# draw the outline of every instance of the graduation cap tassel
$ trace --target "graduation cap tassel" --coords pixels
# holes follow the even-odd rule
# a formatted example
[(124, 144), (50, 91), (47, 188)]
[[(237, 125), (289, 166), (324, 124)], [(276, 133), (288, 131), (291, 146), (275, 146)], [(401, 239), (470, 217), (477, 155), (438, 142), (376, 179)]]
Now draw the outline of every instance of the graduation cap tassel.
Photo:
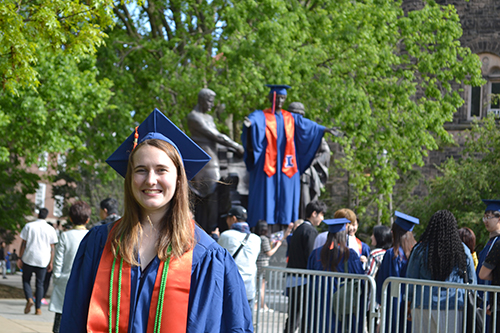
[(133, 149), (132, 149), (133, 151), (136, 147), (138, 143), (139, 134), (138, 133), (138, 127), (140, 126), (136, 126), (135, 128), (134, 139)]
[(275, 114), (275, 107), (276, 95), (276, 91), (274, 91), (273, 94), (273, 102), (272, 109), (272, 113)]

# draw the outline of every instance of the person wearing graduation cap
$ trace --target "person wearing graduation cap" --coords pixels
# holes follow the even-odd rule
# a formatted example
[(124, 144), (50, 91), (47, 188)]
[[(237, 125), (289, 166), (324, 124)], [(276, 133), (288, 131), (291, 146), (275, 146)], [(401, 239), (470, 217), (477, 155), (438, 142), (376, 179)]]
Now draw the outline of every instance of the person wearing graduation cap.
[(324, 132), (334, 132), (296, 113), (291, 113), (282, 109), (287, 96), (288, 85), (267, 85), (270, 89), (269, 97), (272, 107), (264, 110), (256, 110), (245, 119), (241, 138), (245, 150), (244, 159), (249, 175), (248, 222), (250, 227), (254, 227), (259, 219), (265, 220), (270, 224), (277, 224), (286, 225), (299, 218), (300, 192), (300, 176), (311, 164), (320, 145)]
[[(476, 277), (474, 263), (470, 250), (461, 240), (459, 235), (457, 221), (452, 213), (447, 210), (440, 210), (433, 214), (424, 232), (413, 249), (408, 264), (406, 278), (441, 281), (453, 283), (476, 283)], [(464, 289), (444, 288), (438, 293), (438, 288), (432, 288), (432, 306), (429, 308), (429, 287), (424, 287), (422, 302), (422, 287), (417, 285), (414, 296), (412, 287), (410, 285), (408, 298), (409, 302), (415, 302), (415, 309), (412, 309), (412, 324), (420, 326), (430, 328), (430, 332), (442, 332), (446, 330), (446, 325), (457, 332), (462, 332), (464, 299)], [(439, 314), (437, 309), (439, 306)]]
[(192, 221), (189, 206), (188, 182), (211, 158), (161, 113), (156, 108), (147, 118), (108, 159), (108, 163), (125, 179), (124, 212), (122, 219), (116, 222), (91, 229), (79, 247), (67, 287), (60, 332), (253, 332), (251, 313), (246, 297), (245, 287), (234, 261), (228, 252), (217, 244)]
[(484, 215), (482, 219), (486, 229), (489, 233), (489, 239), (482, 251), (479, 253), (478, 264), (476, 270), (478, 277), (478, 284), (491, 284), (491, 265), (488, 272), (488, 268), (484, 270), (482, 275), (490, 278), (486, 279), (481, 278), (481, 271), (486, 258), (493, 247), (500, 239), (500, 200), (487, 200), (483, 199), (482, 201), (486, 204), (486, 207)]
[[(346, 218), (336, 218), (322, 221), (328, 225), (328, 233), (326, 243), (321, 247), (314, 249), (309, 257), (307, 269), (325, 271), (356, 274), (364, 274), (364, 270), (359, 256), (357, 252), (347, 246), (347, 230), (346, 225), (352, 222)], [(315, 300), (314, 304), (310, 304), (311, 308), (310, 310), (313, 319), (312, 324), (311, 331), (317, 332), (322, 331), (323, 326), (330, 327), (330, 313), (332, 313), (332, 323), (330, 331), (335, 332), (336, 325), (339, 332), (346, 331), (341, 329), (342, 321), (336, 320), (335, 311), (332, 311), (328, 308), (324, 311), (324, 303), (328, 307), (331, 303), (329, 298), (332, 293), (327, 293), (328, 300), (320, 299), (324, 293), (320, 290), (316, 290), (312, 292), (319, 293)], [(352, 326), (353, 332), (357, 326), (359, 331), (363, 329), (362, 320), (356, 325), (355, 314), (354, 312)], [(329, 277), (328, 281), (324, 281), (320, 284), (316, 283), (317, 288), (320, 285), (325, 286), (332, 283)], [(337, 283), (333, 284), (333, 293), (338, 289)], [(319, 313), (320, 319), (316, 320), (316, 313)], [(326, 318), (323, 318), (323, 313), (327, 313)], [(361, 305), (360, 309), (364, 308)], [(364, 311), (359, 312), (364, 314)]]
[[(487, 206), (483, 217), (483, 221), (490, 237), (487, 243), (479, 255), (476, 271), (478, 275), (478, 284), (495, 285), (500, 285), (500, 271), (498, 267), (500, 263), (499, 256), (500, 258), (500, 200), (482, 200)], [(497, 312), (497, 319), (496, 328), (500, 327), (500, 312)], [(492, 325), (490, 315), (487, 318), (487, 327)], [(487, 302), (492, 303), (491, 298)], [(489, 297), (493, 297), (492, 293)], [(500, 305), (496, 307), (499, 309)]]
[[(406, 277), (406, 272), (409, 258), (412, 250), (416, 242), (412, 232), (415, 225), (419, 224), (419, 219), (397, 211), (395, 213), (396, 219), (392, 226), (392, 232), (393, 246), (386, 251), (378, 272), (376, 282), (377, 287), (376, 294), (376, 300), (378, 304), (381, 304), (383, 282), (389, 277)], [(392, 330), (396, 333), (397, 317), (397, 311), (401, 311), (400, 314), (399, 331), (403, 332), (406, 315), (404, 312), (404, 307), (402, 302), (398, 305), (395, 298), (393, 303), (392, 326)], [(404, 299), (401, 294), (400, 300)], [(388, 324), (385, 329), (388, 331)], [(388, 313), (386, 318), (390, 318)], [(387, 311), (389, 310), (389, 306), (387, 306)]]

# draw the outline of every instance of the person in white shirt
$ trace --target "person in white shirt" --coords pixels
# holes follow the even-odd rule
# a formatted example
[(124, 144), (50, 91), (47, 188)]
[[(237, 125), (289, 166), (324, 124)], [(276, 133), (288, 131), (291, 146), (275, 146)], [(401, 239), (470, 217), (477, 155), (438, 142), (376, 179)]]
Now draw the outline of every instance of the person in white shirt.
[(257, 267), (256, 262), (261, 249), (261, 240), (259, 236), (250, 232), (249, 226), (246, 222), (247, 212), (244, 207), (235, 205), (231, 208), (226, 216), (226, 220), (229, 230), (224, 231), (219, 237), (218, 244), (227, 250), (233, 257), (237, 265), (240, 274), (244, 282), (246, 290), (248, 302), (251, 310), (253, 309), (256, 290), (256, 285)]
[(49, 310), (56, 313), (54, 318), (53, 333), (59, 333), (60, 324), (63, 310), (64, 298), (66, 288), (71, 272), (77, 251), (82, 240), (88, 232), (86, 225), (90, 219), (91, 213), (91, 207), (86, 203), (82, 201), (77, 201), (70, 207), (69, 214), (70, 221), (74, 225), (73, 229), (62, 233), (56, 248), (53, 268), (54, 286), (49, 307)]
[[(48, 209), (41, 208), (38, 215), (38, 220), (26, 224), (23, 228), (20, 235), (22, 241), (19, 253), (18, 266), (23, 272), (22, 278), (24, 291), (27, 302), (24, 311), (25, 315), (29, 313), (33, 305), (35, 305), (35, 315), (41, 315), (41, 302), (44, 290), (44, 279), (47, 271), (52, 271), (52, 267), (54, 254), (54, 245), (58, 240), (55, 229), (44, 220), (48, 214)], [(36, 277), (36, 297), (34, 303), (31, 285), (31, 278), (34, 273)]]

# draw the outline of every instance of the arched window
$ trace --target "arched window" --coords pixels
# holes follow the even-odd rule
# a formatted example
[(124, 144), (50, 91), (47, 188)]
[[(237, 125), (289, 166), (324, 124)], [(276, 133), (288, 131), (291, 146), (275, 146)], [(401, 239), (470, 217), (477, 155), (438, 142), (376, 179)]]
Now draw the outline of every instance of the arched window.
[(494, 113), (498, 116), (500, 116), (500, 57), (490, 53), (483, 53), (478, 54), (482, 62), (482, 72), (483, 78), (487, 81), (486, 84), (480, 87), (468, 87), (468, 120), (484, 117), (490, 112)]

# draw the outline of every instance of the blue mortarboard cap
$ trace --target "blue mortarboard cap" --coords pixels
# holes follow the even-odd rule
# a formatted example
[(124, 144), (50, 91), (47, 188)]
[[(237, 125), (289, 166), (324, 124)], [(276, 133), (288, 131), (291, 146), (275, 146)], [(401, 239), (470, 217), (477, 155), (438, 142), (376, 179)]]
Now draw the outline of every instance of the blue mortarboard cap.
[(484, 199), (482, 200), (486, 205), (487, 206), (485, 211), (499, 211), (500, 213), (500, 200), (486, 200)]
[[(147, 139), (159, 139), (167, 142), (173, 145), (179, 153), (183, 161), (187, 178), (190, 180), (210, 161), (211, 157), (195, 143), (183, 132), (164, 115), (157, 108), (138, 126), (138, 135), (139, 133), (138, 144)], [(129, 155), (133, 151), (135, 130), (106, 161), (110, 166), (118, 172), (121, 176), (125, 177), (127, 170)]]
[(351, 221), (346, 218), (337, 218), (335, 219), (323, 220), (324, 223), (328, 225), (328, 232), (336, 233), (337, 232), (343, 231), (345, 228), (347, 223), (351, 223), (349, 222)]
[(415, 225), (419, 223), (419, 219), (397, 211), (395, 213), (396, 218), (395, 223), (399, 225), (402, 228), (407, 231), (412, 231)]
[(271, 95), (274, 91), (278, 95), (287, 95), (287, 89), (291, 88), (290, 86), (286, 85), (276, 85), (266, 84), (266, 86), (270, 88), (270, 93)]

